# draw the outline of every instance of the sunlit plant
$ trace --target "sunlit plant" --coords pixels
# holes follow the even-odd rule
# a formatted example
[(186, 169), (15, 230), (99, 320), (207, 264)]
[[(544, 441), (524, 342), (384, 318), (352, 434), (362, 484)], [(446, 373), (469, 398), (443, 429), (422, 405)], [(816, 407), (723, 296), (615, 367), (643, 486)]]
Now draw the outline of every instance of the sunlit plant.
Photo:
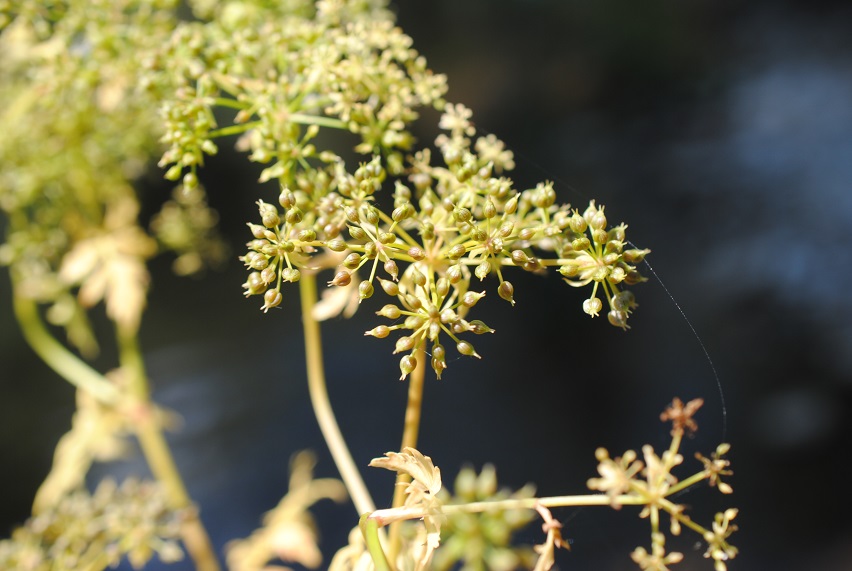
[[(346, 544), (329, 562), (333, 570), (483, 569), (550, 568), (566, 543), (549, 508), (571, 506), (637, 506), (650, 525), (650, 547), (637, 547), (630, 556), (640, 569), (665, 570), (683, 560), (682, 553), (666, 551), (666, 538), (686, 528), (698, 534), (718, 571), (738, 552), (728, 541), (737, 512), (727, 508), (707, 528), (694, 521), (675, 497), (702, 480), (729, 495), (727, 444), (722, 444), (689, 475), (680, 476), (682, 438), (697, 428), (694, 417), (702, 402), (673, 400), (660, 419), (672, 423), (670, 447), (659, 453), (649, 446), (612, 458), (604, 448), (596, 451), (598, 477), (588, 479), (588, 494), (538, 497), (530, 486), (514, 493), (498, 487), (494, 468), (461, 471), (451, 494), (431, 458), (417, 449), (425, 374), (448, 375), (449, 351), (477, 359), (476, 336), (495, 332), (480, 318), (491, 297), (515, 305), (514, 273), (558, 274), (568, 285), (590, 289), (581, 311), (625, 331), (637, 305), (631, 287), (645, 281), (638, 268), (650, 250), (633, 246), (622, 222), (614, 226), (595, 200), (575, 207), (559, 202), (552, 181), (519, 190), (508, 175), (515, 167), (513, 153), (493, 134), (479, 134), (466, 105), (446, 102), (447, 78), (432, 71), (382, 0), (190, 1), (191, 16), (172, 0), (0, 2), (0, 106), (5, 132), (0, 141), (0, 205), (6, 217), (0, 260), (10, 269), (15, 313), (25, 339), (45, 362), (79, 390), (72, 430), (57, 445), (53, 467), (35, 499), (32, 519), (0, 544), (0, 567), (27, 570), (104, 569), (125, 557), (140, 568), (155, 554), (166, 562), (184, 557), (178, 538), (197, 569), (213, 571), (222, 566), (161, 434), (172, 415), (153, 404), (138, 338), (150, 279), (146, 263), (162, 251), (174, 252), (174, 271), (187, 276), (229, 259), (198, 173), (227, 143), (263, 167), (256, 194), (257, 218), (247, 222), (243, 290), (272, 319), (293, 319), (271, 311), (299, 290), (309, 386), (315, 413), (343, 481), (313, 478), (311, 455), (294, 457), (289, 491), (251, 537), (229, 543), (225, 563), (235, 571), (259, 571), (278, 558), (314, 568), (322, 563), (309, 507), (321, 499), (352, 500), (359, 515)], [(370, 465), (397, 473), (392, 508), (377, 509), (336, 423), (326, 392), (319, 322), (337, 314), (351, 316), (368, 305), (365, 335), (389, 341), (410, 392), (399, 450), (377, 455)], [(103, 483), (90, 495), (83, 480), (93, 462), (116, 458), (129, 437), (137, 437), (156, 482)], [(139, 223), (140, 199), (133, 184), (154, 156), (175, 188), (147, 229)], [(118, 367), (104, 373), (87, 364), (100, 345), (87, 317), (89, 310), (102, 302), (115, 329)], [(426, 107), (440, 112), (435, 145), (418, 145), (410, 129)], [(513, 532), (540, 517), (544, 538), (537, 546), (516, 545)], [(318, 303), (318, 282), (327, 292)]]

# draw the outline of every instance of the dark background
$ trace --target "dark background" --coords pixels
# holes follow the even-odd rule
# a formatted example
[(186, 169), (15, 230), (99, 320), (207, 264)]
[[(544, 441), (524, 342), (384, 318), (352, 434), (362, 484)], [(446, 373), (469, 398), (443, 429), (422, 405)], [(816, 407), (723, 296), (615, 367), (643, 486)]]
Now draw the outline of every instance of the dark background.
[[(852, 395), (852, 298), (847, 291), (852, 271), (852, 8), (845, 2), (623, 1), (444, 0), (398, 3), (399, 23), (436, 70), (450, 75), (449, 99), (471, 106), (477, 126), (502, 138), (516, 153), (518, 188), (553, 179), (560, 198), (582, 208), (591, 197), (606, 205), (610, 222), (627, 221), (629, 239), (654, 251), (649, 260), (660, 279), (635, 288), (639, 305), (627, 334), (581, 313), (583, 294), (558, 280), (515, 274), (516, 308), (490, 295), (476, 308), (497, 333), (475, 341), (483, 360), (455, 359), (440, 383), (428, 376), (421, 448), (441, 467), (448, 485), (462, 463), (495, 462), (501, 482), (515, 488), (536, 481), (540, 494), (581, 493), (595, 471), (594, 448), (605, 445), (615, 455), (651, 442), (658, 450), (667, 444), (667, 429), (655, 419), (673, 396), (705, 398), (698, 435), (683, 446), (687, 466), (696, 450), (708, 454), (723, 437), (732, 444), (734, 496), (724, 497), (702, 486), (681, 497), (704, 525), (727, 506), (741, 508), (732, 542), (742, 550), (732, 570), (848, 570), (852, 562), (848, 460)], [(320, 452), (319, 475), (335, 474), (307, 401), (296, 287), (279, 310), (265, 316), (239, 295), (244, 272), (236, 258), (247, 235), (243, 222), (256, 218), (252, 185), (236, 177), (244, 159), (226, 154), (203, 175), (234, 250), (228, 269), (191, 281), (171, 277), (167, 260), (158, 261), (143, 337), (157, 401), (183, 415), (184, 428), (171, 436), (176, 456), (217, 546), (248, 534), (285, 491), (289, 455), (306, 446)], [(0, 535), (27, 517), (33, 492), (48, 470), (55, 440), (69, 427), (74, 392), (41, 364), (20, 339), (10, 314), (8, 274), (0, 280)], [(390, 343), (361, 336), (375, 321), (364, 316), (385, 302), (378, 297), (353, 319), (324, 325), (330, 392), (359, 465), (397, 446), (405, 397)], [(649, 546), (647, 523), (627, 508), (618, 513), (607, 509), (557, 510), (573, 549), (556, 560), (562, 569), (635, 569), (628, 555), (636, 545)], [(320, 505), (323, 547), (330, 554), (343, 542), (356, 514), (349, 506)], [(668, 545), (688, 554), (677, 570), (712, 569), (693, 533)], [(390, 474), (370, 469), (365, 474), (379, 504), (389, 503)], [(145, 471), (134, 457), (93, 474)], [(420, 139), (428, 143), (435, 133), (425, 120)], [(110, 367), (109, 346), (100, 365)], [(535, 527), (524, 539), (539, 541)]]

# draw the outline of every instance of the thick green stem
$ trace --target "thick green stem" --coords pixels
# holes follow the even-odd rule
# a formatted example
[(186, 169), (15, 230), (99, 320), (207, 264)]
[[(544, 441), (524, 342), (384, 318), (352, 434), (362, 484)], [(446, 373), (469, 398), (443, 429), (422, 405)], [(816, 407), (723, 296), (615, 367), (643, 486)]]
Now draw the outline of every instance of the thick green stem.
[(115, 404), (119, 399), (119, 392), (116, 386), (70, 351), (53, 337), (42, 322), (35, 301), (16, 293), (12, 296), (14, 311), (25, 339), (39, 357), (59, 375), (78, 388), (85, 391), (104, 404)]
[[(400, 452), (408, 447), (417, 448), (422, 408), (424, 380), (426, 367), (425, 358), (425, 344), (421, 343), (416, 352), (417, 365), (410, 375), (407, 404), (404, 421), (403, 433), (400, 448)], [(410, 483), (411, 477), (406, 473), (398, 471), (393, 497), (392, 508), (398, 508), (404, 504), (406, 484)], [(389, 536), (389, 554), (391, 561), (395, 560), (401, 545), (401, 522), (396, 522), (390, 525)]]
[(309, 391), (316, 418), (342, 479), (359, 514), (375, 511), (375, 505), (354, 462), (340, 430), (331, 407), (326, 386), (319, 324), (312, 314), (317, 298), (316, 276), (312, 273), (305, 271), (299, 279), (306, 355), (306, 362)]
[(133, 425), (143, 453), (154, 477), (164, 486), (171, 508), (187, 511), (181, 531), (183, 541), (198, 571), (220, 571), (220, 566), (206, 530), (198, 517), (162, 431), (151, 402), (147, 376), (135, 331), (130, 331), (118, 326), (119, 357), (122, 368), (128, 376), (128, 391), (134, 402), (133, 411)]

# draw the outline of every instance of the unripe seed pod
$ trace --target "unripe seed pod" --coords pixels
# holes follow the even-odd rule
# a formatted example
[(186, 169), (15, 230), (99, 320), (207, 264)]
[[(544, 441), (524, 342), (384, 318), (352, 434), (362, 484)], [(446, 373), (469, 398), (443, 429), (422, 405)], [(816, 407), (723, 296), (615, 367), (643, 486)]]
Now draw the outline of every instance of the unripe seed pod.
[(358, 267), (361, 260), (361, 256), (357, 253), (354, 252), (347, 255), (344, 259), (342, 263), (343, 266), (349, 269), (354, 269)]
[(471, 326), (466, 320), (462, 319), (458, 319), (453, 322), (451, 327), (454, 334), (458, 335), (467, 332), (471, 330)]
[(441, 331), (441, 326), (436, 322), (433, 321), (429, 323), (428, 332), (428, 338), (434, 341), (438, 341)]
[(283, 208), (288, 209), (293, 207), (296, 203), (296, 199), (293, 193), (288, 189), (284, 187), (281, 192), (279, 196), (279, 203)]
[(610, 240), (615, 240), (620, 242), (624, 242), (625, 238), (625, 231), (626, 225), (622, 224), (613, 228), (608, 231), (608, 236)]
[(405, 219), (409, 218), (414, 215), (414, 208), (408, 201), (393, 210), (391, 217), (395, 222), (399, 222)]
[(647, 249), (630, 249), (623, 252), (623, 259), (628, 263), (633, 264), (637, 264), (642, 262), (647, 254), (651, 251)]
[(417, 366), (417, 362), (416, 358), (411, 355), (404, 355), (400, 360), (400, 367), (401, 375), (400, 380), (404, 380), (406, 376), (415, 370)]
[(396, 282), (390, 280), (386, 280), (381, 278), (376, 278), (380, 281), (380, 285), (387, 295), (393, 296), (397, 296), (399, 292), (399, 288)]
[(486, 219), (490, 219), (494, 217), (498, 213), (496, 207), (491, 199), (487, 197), (485, 204), (483, 208), (483, 213)]
[(470, 329), (473, 333), (478, 335), (486, 333), (492, 333), (494, 330), (486, 325), (485, 323), (480, 320), (474, 320), (469, 323)]
[(625, 290), (611, 297), (611, 301), (613, 308), (619, 311), (626, 311), (635, 306), (635, 298), (632, 292)]
[(298, 239), (303, 242), (314, 242), (317, 236), (315, 230), (311, 229), (305, 229), (300, 231), (297, 235)]
[(466, 208), (456, 208), (453, 212), (453, 217), (456, 222), (467, 222), (471, 220), (472, 216), (471, 212)]
[(610, 253), (621, 253), (623, 248), (623, 244), (621, 241), (612, 239), (608, 232), (608, 240), (605, 245), (605, 252)]
[(417, 330), (423, 325), (424, 321), (423, 317), (416, 315), (407, 316), (404, 322), (404, 326), (406, 329)]
[(263, 269), (260, 273), (262, 281), (267, 285), (272, 283), (277, 277), (277, 273), (276, 269), (270, 266)]
[(266, 237), (265, 234), (266, 230), (264, 226), (250, 223), (247, 223), (248, 226), (254, 238), (258, 239), (262, 239)]
[(629, 328), (627, 324), (628, 315), (626, 312), (617, 310), (611, 310), (608, 314), (608, 319), (610, 323), (614, 326), (619, 327), (625, 330)]
[(519, 195), (516, 194), (508, 201), (504, 207), (504, 213), (511, 215), (515, 213), (518, 205)]
[(493, 254), (498, 254), (502, 252), (504, 244), (502, 239), (495, 236), (488, 241), (488, 251)]
[(596, 297), (593, 297), (583, 301), (583, 311), (587, 314), (593, 317), (598, 315), (602, 308), (602, 303), (600, 299)]
[(636, 270), (629, 270), (623, 282), (629, 285), (634, 285), (645, 281), (648, 279), (643, 276)]
[(374, 242), (367, 242), (364, 246), (364, 256), (369, 259), (373, 259), (377, 256), (378, 252), (378, 248)]
[(441, 380), (441, 374), (447, 367), (446, 361), (441, 359), (437, 359), (436, 357), (432, 357), (431, 361), (431, 365), (436, 375), (437, 379)]
[(613, 268), (608, 277), (608, 281), (613, 284), (619, 284), (625, 279), (626, 275), (624, 268), (618, 266)]
[(515, 302), (513, 298), (514, 291), (514, 287), (511, 283), (507, 281), (503, 281), (498, 287), (498, 293), (501, 298), (510, 302), (513, 306)]
[(456, 312), (449, 308), (446, 308), (440, 312), (440, 321), (445, 324), (454, 322), (454, 321), (458, 320), (458, 316)]
[(446, 275), (451, 284), (457, 284), (461, 279), (463, 274), (461, 266), (458, 264), (451, 266), (447, 269)]
[(289, 282), (294, 283), (300, 280), (301, 274), (300, 270), (293, 268), (284, 268), (281, 272), (282, 280)]
[(457, 343), (456, 347), (459, 353), (466, 356), (472, 356), (477, 358), (481, 358), (476, 352), (474, 348), (471, 344), (466, 341), (461, 341)]
[(505, 238), (509, 236), (513, 232), (514, 228), (514, 222), (510, 221), (504, 221), (498, 229), (497, 236), (501, 238)]
[(590, 227), (596, 230), (601, 230), (606, 228), (607, 220), (602, 207), (601, 207), (597, 212), (591, 219), (589, 222)]
[(390, 330), (386, 325), (380, 325), (368, 331), (363, 335), (368, 336), (372, 336), (378, 338), (384, 338), (388, 336), (390, 332)]
[(479, 242), (484, 242), (487, 240), (488, 236), (487, 232), (483, 228), (475, 227), (471, 232), (471, 238)]
[(391, 279), (397, 280), (398, 276), (398, 269), (397, 265), (395, 261), (389, 258), (384, 264), (384, 268), (385, 272), (389, 274), (393, 278)]
[(359, 295), (359, 299), (361, 300), (370, 298), (374, 292), (374, 288), (371, 282), (367, 280), (363, 280), (359, 285), (358, 289)]
[(587, 237), (583, 236), (576, 239), (571, 242), (571, 245), (574, 251), (583, 251), (588, 249), (591, 247), (591, 243)]
[(368, 236), (365, 231), (361, 228), (357, 226), (348, 226), (348, 230), (351, 237), (356, 240), (362, 241), (366, 240)]
[(608, 253), (610, 254), (605, 254), (602, 259), (603, 263), (607, 265), (612, 265), (616, 263), (618, 261), (619, 255), (615, 253)]
[(530, 261), (530, 259), (526, 253), (521, 250), (513, 250), (511, 253), (511, 258), (514, 264), (520, 266)]
[(267, 289), (267, 285), (261, 277), (260, 272), (251, 272), (247, 278), (246, 283), (242, 286), (247, 290), (245, 295), (255, 295), (263, 293)]
[(419, 298), (415, 296), (410, 294), (405, 294), (405, 301), (409, 308), (415, 311), (419, 310), (422, 306), (422, 302)]
[(278, 290), (274, 289), (270, 289), (265, 292), (264, 297), (264, 304), (263, 308), (264, 310), (278, 306), (281, 302), (283, 298), (282, 294)]
[(430, 240), (434, 238), (434, 225), (429, 221), (423, 223), (422, 227), (420, 229), (420, 233), (424, 240)]
[(432, 351), (432, 356), (437, 359), (444, 360), (446, 356), (446, 352), (443, 346), (439, 344), (434, 344)]
[(470, 308), (475, 306), (478, 301), (485, 295), (485, 292), (478, 293), (473, 291), (466, 292), (462, 298), (462, 304), (466, 307)]
[(581, 234), (585, 232), (588, 226), (586, 221), (576, 210), (570, 220), (570, 224), (571, 230), (579, 234)]
[(490, 273), (491, 269), (491, 265), (488, 260), (484, 260), (484, 261), (477, 265), (474, 271), (475, 275), (481, 280), (482, 280)]
[(427, 279), (425, 275), (415, 268), (411, 268), (411, 278), (414, 283), (420, 287), (424, 287), (427, 283)]
[(597, 229), (592, 231), (592, 238), (596, 244), (601, 244), (605, 243), (607, 238), (607, 234), (605, 230)]
[(366, 211), (366, 218), (369, 223), (373, 225), (378, 224), (380, 218), (377, 210), (373, 207), (368, 207)]
[(526, 241), (530, 240), (535, 236), (536, 230), (532, 228), (523, 228), (519, 233), (519, 239)]
[(466, 253), (466, 247), (462, 244), (456, 244), (447, 251), (447, 257), (451, 260), (457, 260)]
[(394, 354), (401, 352), (410, 351), (415, 345), (415, 341), (412, 337), (408, 336), (401, 336), (396, 342)]
[(583, 213), (583, 216), (587, 223), (590, 223), (593, 217), (597, 214), (598, 210), (593, 201), (592, 200), (587, 208)]
[(292, 225), (297, 224), (302, 221), (303, 214), (301, 210), (296, 206), (294, 206), (286, 212), (285, 217), (286, 221)]
[(347, 246), (344, 240), (336, 236), (334, 239), (328, 241), (327, 246), (330, 250), (337, 252), (341, 252), (345, 250)]
[(407, 252), (409, 256), (411, 256), (415, 261), (419, 261), (425, 259), (425, 252), (421, 248), (417, 247), (411, 247)]
[(399, 318), (401, 314), (401, 310), (395, 305), (391, 304), (387, 304), (375, 314), (391, 319), (395, 319)]
[(383, 232), (379, 234), (379, 242), (386, 245), (388, 244), (392, 244), (396, 242), (397, 238), (396, 234), (392, 232)]
[(279, 248), (281, 252), (288, 253), (292, 253), (295, 249), (295, 245), (290, 241), (284, 241), (279, 244)]
[(267, 228), (272, 228), (277, 227), (280, 223), (280, 218), (277, 210), (273, 205), (263, 202), (261, 199), (258, 203), (259, 211), (263, 225)]
[(357, 208), (350, 206), (346, 206), (344, 209), (344, 213), (348, 221), (353, 224), (356, 224), (360, 222), (360, 217)]
[(442, 277), (437, 280), (435, 289), (440, 299), (446, 297), (450, 289), (450, 285), (449, 281), (446, 277)]
[(327, 285), (341, 286), (341, 287), (349, 285), (351, 282), (351, 274), (345, 270), (341, 270), (336, 273), (334, 277)]

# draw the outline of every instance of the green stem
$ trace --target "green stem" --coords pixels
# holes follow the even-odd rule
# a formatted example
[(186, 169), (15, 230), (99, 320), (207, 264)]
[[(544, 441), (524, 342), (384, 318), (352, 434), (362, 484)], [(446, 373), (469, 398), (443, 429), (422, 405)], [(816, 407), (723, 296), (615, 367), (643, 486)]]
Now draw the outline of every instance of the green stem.
[(376, 571), (395, 571), (395, 570), (383, 551), (379, 534), (379, 522), (369, 517), (369, 514), (365, 513), (361, 517), (359, 521), (359, 526), (369, 552), (373, 561)]
[(136, 331), (118, 326), (119, 359), (122, 368), (128, 376), (128, 385), (129, 395), (135, 400), (135, 405), (132, 409), (135, 431), (145, 458), (155, 478), (164, 486), (171, 507), (178, 510), (185, 510), (188, 514), (183, 524), (181, 532), (184, 543), (198, 571), (219, 571), (220, 567), (208, 535), (194, 508), (183, 481), (162, 431), (155, 411), (150, 400), (150, 390)]
[[(407, 448), (416, 448), (418, 440), (422, 408), (424, 380), (426, 367), (425, 358), (425, 344), (421, 343), (418, 347), (416, 354), (417, 366), (410, 376), (407, 404), (404, 421), (403, 433), (400, 448), (400, 452)], [(392, 507), (397, 508), (404, 504), (406, 484), (410, 483), (411, 477), (406, 473), (398, 471), (394, 491)], [(389, 532), (389, 553), (391, 561), (395, 560), (401, 546), (401, 522), (391, 524)]]
[(76, 387), (90, 394), (104, 404), (115, 404), (119, 398), (119, 391), (110, 381), (71, 352), (51, 335), (41, 319), (35, 301), (16, 293), (12, 296), (14, 311), (25, 339), (38, 356), (54, 371)]
[(313, 311), (317, 298), (316, 276), (312, 273), (304, 271), (299, 281), (300, 289), (308, 382), (311, 400), (318, 423), (330, 451), (357, 511), (361, 514), (375, 511), (375, 505), (352, 458), (351, 454), (344, 440), (331, 407), (326, 385), (319, 324), (313, 316)]

